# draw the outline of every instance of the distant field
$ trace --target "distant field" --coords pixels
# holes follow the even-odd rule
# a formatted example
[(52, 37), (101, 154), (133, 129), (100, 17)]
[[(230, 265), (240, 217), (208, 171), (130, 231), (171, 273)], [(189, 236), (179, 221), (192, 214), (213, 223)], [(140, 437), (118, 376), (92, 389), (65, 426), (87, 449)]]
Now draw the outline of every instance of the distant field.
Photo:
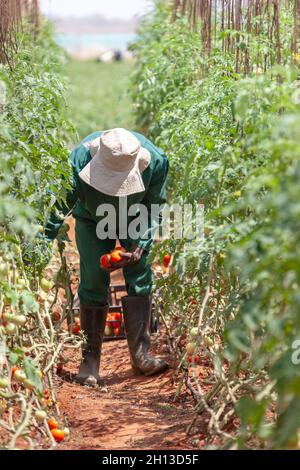
[(70, 119), (81, 139), (93, 131), (108, 129), (115, 127), (133, 128), (132, 108), (131, 98), (128, 94), (129, 76), (132, 70), (133, 64), (126, 62), (107, 64), (93, 62), (82, 62), (71, 60), (67, 66), (67, 71), (70, 82), (69, 109)]

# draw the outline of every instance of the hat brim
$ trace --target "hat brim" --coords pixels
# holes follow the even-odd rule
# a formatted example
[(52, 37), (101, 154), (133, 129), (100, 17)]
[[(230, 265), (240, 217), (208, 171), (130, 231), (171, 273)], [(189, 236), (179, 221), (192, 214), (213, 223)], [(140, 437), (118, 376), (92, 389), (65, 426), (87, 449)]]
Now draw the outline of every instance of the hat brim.
[(149, 166), (151, 159), (151, 153), (146, 149), (142, 147), (136, 160), (135, 166), (129, 171), (125, 171), (121, 172), (110, 169), (105, 165), (100, 156), (100, 149), (88, 164), (83, 169), (79, 174), (79, 177), (86, 183), (95, 189), (107, 195), (120, 197), (138, 193), (145, 191), (145, 187), (143, 182), (141, 173)]

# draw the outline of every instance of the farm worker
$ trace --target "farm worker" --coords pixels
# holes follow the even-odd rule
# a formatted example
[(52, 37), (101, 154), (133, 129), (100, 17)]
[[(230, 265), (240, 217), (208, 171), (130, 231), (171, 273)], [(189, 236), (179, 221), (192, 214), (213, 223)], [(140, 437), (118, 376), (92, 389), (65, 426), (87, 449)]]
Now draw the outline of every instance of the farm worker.
[[(105, 204), (111, 205), (118, 215), (120, 206), (125, 200), (129, 209), (134, 204), (143, 204), (150, 211), (152, 203), (161, 205), (166, 202), (166, 181), (168, 170), (168, 160), (162, 151), (140, 134), (119, 128), (103, 132), (96, 132), (86, 137), (80, 145), (75, 148), (71, 155), (74, 182), (72, 191), (67, 196), (67, 207), (62, 209), (65, 216), (70, 208), (76, 221), (76, 242), (80, 257), (80, 284), (78, 292), (80, 303), (81, 326), (87, 339), (82, 349), (82, 360), (77, 378), (78, 383), (94, 385), (99, 382), (100, 355), (108, 309), (108, 296), (111, 268), (101, 269), (99, 261), (101, 256), (112, 251), (118, 238), (126, 251), (121, 262), (115, 268), (123, 268), (128, 295), (122, 298), (125, 328), (134, 373), (150, 376), (163, 371), (169, 366), (166, 362), (150, 355), (150, 324), (152, 304), (151, 294), (152, 282), (152, 274), (151, 267), (147, 261), (147, 255), (153, 239), (153, 217), (149, 216), (148, 231), (141, 237), (134, 239), (127, 234), (122, 238), (120, 222), (116, 224), (116, 233), (106, 239), (97, 233), (97, 227), (104, 219), (103, 212), (98, 210)], [(53, 240), (57, 235), (63, 220), (61, 216), (53, 212), (45, 232), (47, 238)], [(127, 215), (125, 219), (126, 230), (134, 217)]]

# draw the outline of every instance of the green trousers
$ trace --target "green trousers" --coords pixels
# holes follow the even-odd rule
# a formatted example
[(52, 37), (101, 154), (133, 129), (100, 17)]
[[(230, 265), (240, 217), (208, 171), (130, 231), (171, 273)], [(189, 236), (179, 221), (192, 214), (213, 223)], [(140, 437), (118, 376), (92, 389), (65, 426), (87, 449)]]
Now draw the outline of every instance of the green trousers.
[[(108, 295), (110, 280), (110, 274), (100, 268), (100, 257), (104, 254), (109, 253), (114, 249), (116, 241), (108, 239), (106, 240), (99, 240), (96, 234), (96, 222), (89, 220), (76, 218), (76, 242), (80, 257), (80, 284), (78, 293), (81, 304), (87, 306), (100, 306), (108, 303)], [(123, 272), (125, 278), (127, 291), (128, 295), (132, 296), (139, 295), (150, 295), (152, 287), (152, 273), (151, 266), (147, 261), (147, 253), (144, 252), (140, 261), (137, 263), (124, 269)], [(122, 240), (122, 245), (127, 251), (131, 251), (132, 243), (126, 240)]]

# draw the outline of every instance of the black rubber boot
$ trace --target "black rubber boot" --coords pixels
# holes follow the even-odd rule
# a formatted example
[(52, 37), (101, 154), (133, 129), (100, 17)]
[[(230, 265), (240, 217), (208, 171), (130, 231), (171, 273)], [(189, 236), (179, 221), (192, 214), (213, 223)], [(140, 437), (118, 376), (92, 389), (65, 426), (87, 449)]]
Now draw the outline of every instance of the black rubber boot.
[(133, 369), (136, 374), (142, 374), (149, 376), (160, 373), (168, 368), (168, 364), (164, 361), (154, 357), (149, 354), (150, 346), (150, 324), (151, 318), (152, 300), (151, 296), (124, 296), (122, 300), (125, 328), (131, 359)]
[(99, 371), (101, 351), (107, 314), (108, 312), (108, 305), (100, 307), (87, 307), (80, 305), (80, 317), (81, 327), (87, 340), (82, 347), (82, 360), (76, 380), (79, 384), (93, 386), (97, 385), (100, 381)]

